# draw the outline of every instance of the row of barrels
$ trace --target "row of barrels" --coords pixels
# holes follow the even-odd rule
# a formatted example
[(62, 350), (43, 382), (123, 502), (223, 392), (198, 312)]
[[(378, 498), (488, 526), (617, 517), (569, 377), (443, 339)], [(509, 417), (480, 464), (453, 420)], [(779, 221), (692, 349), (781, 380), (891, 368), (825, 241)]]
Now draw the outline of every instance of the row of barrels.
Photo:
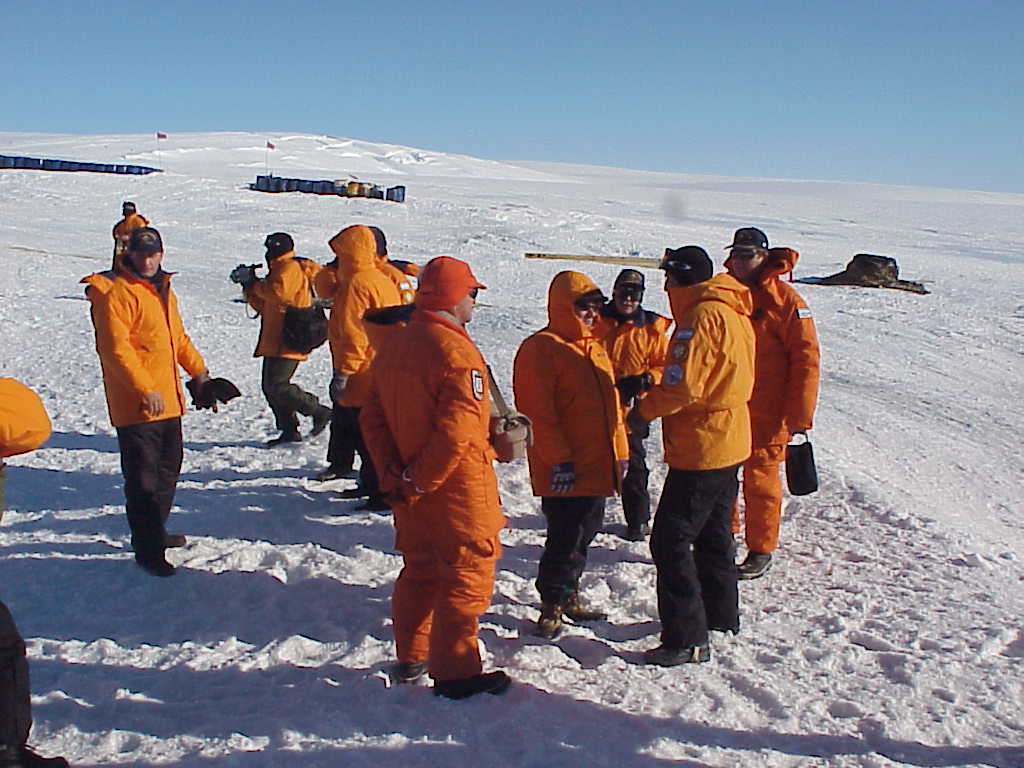
[(145, 166), (121, 164), (108, 164), (72, 161), (33, 157), (0, 155), (0, 169), (25, 169), (55, 171), (87, 172), (142, 175), (161, 171), (161, 169)]
[(294, 191), (325, 195), (335, 195), (347, 197), (362, 197), (399, 202), (405, 202), (405, 186), (395, 186), (386, 189), (377, 185), (354, 181), (310, 180), (280, 177), (269, 175), (257, 175), (255, 183), (249, 185), (251, 189), (266, 192), (290, 192)]

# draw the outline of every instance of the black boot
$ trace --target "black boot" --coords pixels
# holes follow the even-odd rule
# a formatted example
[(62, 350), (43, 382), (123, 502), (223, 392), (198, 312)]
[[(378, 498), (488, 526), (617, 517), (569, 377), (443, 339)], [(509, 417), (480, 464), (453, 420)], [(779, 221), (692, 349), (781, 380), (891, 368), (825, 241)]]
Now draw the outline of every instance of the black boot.
[(0, 746), (0, 768), (67, 768), (68, 763), (64, 757), (44, 758), (25, 745), (16, 747), (10, 747)]
[(289, 444), (302, 442), (302, 437), (296, 428), (296, 430), (283, 432), (280, 436), (267, 441), (265, 445), (268, 447), (276, 447)]
[(710, 649), (708, 645), (675, 648), (661, 645), (655, 648), (644, 652), (644, 663), (668, 667), (680, 665), (686, 663), (702, 663), (710, 661)]
[(764, 575), (770, 569), (772, 562), (772, 553), (767, 553), (749, 552), (743, 562), (737, 566), (738, 579), (743, 580), (750, 580), (758, 578)]
[(394, 665), (391, 669), (391, 676), (394, 681), (401, 684), (410, 684), (415, 682), (421, 678), (427, 671), (427, 661), (420, 661), (416, 662), (400, 662)]
[(321, 434), (331, 421), (332, 413), (332, 409), (325, 406), (319, 406), (312, 416), (312, 426), (309, 437), (313, 437)]
[(499, 695), (507, 691), (511, 683), (511, 679), (504, 671), (487, 672), (467, 678), (447, 681), (436, 681), (433, 689), (434, 695), (452, 699), (463, 699), (481, 693), (489, 693), (493, 695)]

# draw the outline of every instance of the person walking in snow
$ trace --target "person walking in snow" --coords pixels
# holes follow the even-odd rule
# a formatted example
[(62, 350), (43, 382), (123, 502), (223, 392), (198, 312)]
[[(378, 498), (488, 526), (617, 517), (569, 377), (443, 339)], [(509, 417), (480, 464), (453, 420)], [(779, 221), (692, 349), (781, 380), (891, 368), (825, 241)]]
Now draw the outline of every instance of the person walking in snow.
[(665, 251), (662, 263), (675, 326), (661, 383), (651, 388), (627, 417), (628, 423), (662, 417), (665, 462), (670, 466), (655, 516), (650, 545), (657, 572), (658, 609), (661, 622), (661, 645), (644, 653), (645, 662), (665, 666), (710, 660), (709, 630), (739, 632), (739, 616), (735, 546), (731, 530), (731, 510), (738, 491), (738, 466), (750, 456), (750, 424), (748, 406), (754, 378), (754, 335), (749, 319), (753, 307), (748, 288), (725, 273), (712, 277), (712, 263), (704, 249), (693, 245)]
[[(44, 758), (26, 745), (32, 725), (29, 673), (24, 642), (6, 605), (0, 600), (0, 768), (30, 768), (34, 766), (60, 768), (69, 765), (63, 757)], [(51, 423), (39, 397), (30, 389), (13, 378), (0, 378), (0, 519), (4, 510), (4, 467), (2, 459), (36, 449), (48, 439), (51, 433)]]
[[(612, 363), (623, 409), (627, 409), (643, 396), (644, 392), (659, 381), (668, 345), (667, 335), (671, 320), (642, 308), (645, 285), (644, 274), (634, 269), (623, 269), (616, 278), (613, 287), (612, 298), (601, 310), (603, 333), (601, 340)], [(633, 428), (628, 431), (629, 462), (622, 489), (622, 506), (627, 525), (625, 539), (632, 541), (643, 541), (649, 532), (650, 510), (649, 478), (645, 441), (649, 434), (649, 425), (636, 420)]]
[(125, 201), (122, 205), (122, 219), (115, 224), (112, 231), (114, 242), (113, 260), (111, 269), (116, 272), (120, 268), (123, 257), (126, 252), (130, 236), (135, 229), (149, 225), (149, 221), (137, 212), (135, 202)]
[[(335, 409), (332, 419), (332, 445), (335, 432), (352, 440), (361, 460), (358, 485), (341, 493), (344, 498), (367, 498), (358, 510), (383, 511), (389, 506), (380, 493), (377, 474), (360, 432), (359, 413), (367, 398), (370, 379), (369, 369), (377, 350), (366, 331), (363, 318), (368, 311), (402, 304), (396, 285), (378, 267), (378, 242), (370, 227), (355, 224), (342, 230), (328, 242), (335, 255), (333, 281), (321, 277), (317, 283), (318, 290), (322, 287), (329, 292), (320, 295), (333, 300), (328, 329), (333, 368), (329, 390)], [(336, 463), (343, 459), (328, 446), (328, 469), (317, 477), (323, 480), (332, 479), (345, 468)], [(321, 274), (331, 269), (328, 265)]]
[(396, 676), (400, 682), (412, 682), (427, 671), (434, 680), (434, 694), (459, 700), (482, 692), (497, 694), (507, 689), (511, 679), (502, 671), (483, 673), (477, 638), (479, 617), (489, 608), (493, 590), (495, 565), (502, 552), (498, 534), (505, 522), (492, 463), (496, 455), (490, 444), (490, 396), (486, 362), (464, 328), (471, 320), (478, 290), (485, 289), (464, 261), (438, 256), (422, 269), (413, 312), (401, 307), (369, 314), (368, 325), (407, 320), (405, 325), (389, 331), (370, 368), (369, 393), (358, 419), (375, 466), (379, 468), (381, 490), (392, 501), (397, 545), (404, 562), (392, 596), (393, 627), (398, 661)]
[(189, 384), (195, 403), (208, 402), (215, 408), (212, 396), (207, 395), (210, 380), (205, 362), (185, 331), (170, 283), (172, 276), (161, 268), (164, 250), (159, 231), (144, 226), (132, 232), (122, 268), (117, 274), (99, 273), (82, 278), (87, 288), (109, 414), (116, 431), (121, 457), (127, 514), (136, 562), (152, 576), (173, 576), (176, 568), (165, 559), (165, 548), (185, 546), (185, 536), (168, 534), (164, 528), (171, 509), (183, 455), (181, 421), (186, 404), (178, 372), (179, 365), (193, 377)]
[[(749, 288), (753, 303), (752, 321), (756, 339), (756, 362), (753, 394), (749, 405), (753, 451), (742, 467), (742, 493), (744, 504), (745, 541), (748, 551), (738, 570), (740, 579), (756, 579), (771, 567), (773, 553), (778, 546), (782, 503), (780, 464), (784, 461), (786, 444), (797, 434), (806, 432), (812, 427), (820, 375), (820, 350), (812, 314), (804, 300), (792, 286), (779, 279), (781, 275), (792, 272), (799, 258), (797, 251), (787, 248), (768, 248), (768, 239), (761, 230), (750, 227), (736, 230), (725, 266), (730, 274)], [(740, 533), (739, 504), (733, 512), (733, 533)]]
[(312, 417), (310, 436), (320, 435), (331, 419), (331, 409), (321, 404), (316, 396), (303, 390), (290, 381), (300, 363), (308, 359), (308, 355), (286, 347), (283, 336), (285, 313), (288, 307), (308, 308), (312, 303), (313, 294), (311, 283), (320, 269), (316, 262), (295, 256), (293, 239), (287, 233), (279, 232), (268, 235), (264, 243), (269, 274), (264, 278), (255, 277), (253, 269), (243, 274), (253, 276), (241, 283), (245, 299), (261, 317), (260, 335), (253, 357), (262, 357), (262, 390), (273, 413), (280, 435), (266, 443), (270, 447), (302, 441), (297, 414)]
[(628, 449), (612, 364), (594, 329), (606, 299), (589, 276), (566, 270), (553, 277), (548, 293), (548, 325), (522, 342), (514, 362), (513, 388), (517, 407), (533, 424), (533, 443), (527, 450), (533, 493), (541, 498), (541, 509), (547, 523), (547, 535), (536, 581), (542, 604), (536, 631), (540, 637), (552, 638), (560, 632), (564, 615), (576, 621), (600, 620), (607, 616), (582, 604), (578, 585), (586, 564), (588, 547), (602, 525), (606, 498), (621, 490), (621, 480), (626, 468)]

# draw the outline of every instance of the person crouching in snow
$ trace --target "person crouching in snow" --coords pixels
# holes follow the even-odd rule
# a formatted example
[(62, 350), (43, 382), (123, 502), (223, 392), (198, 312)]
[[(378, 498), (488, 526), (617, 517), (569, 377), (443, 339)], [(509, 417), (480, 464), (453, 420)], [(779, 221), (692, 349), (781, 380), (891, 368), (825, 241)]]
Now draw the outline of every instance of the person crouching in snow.
[(578, 584), (586, 564), (588, 547), (602, 525), (606, 498), (621, 490), (621, 480), (627, 464), (628, 449), (612, 364), (594, 331), (605, 298), (592, 280), (584, 274), (565, 270), (554, 277), (548, 291), (548, 326), (525, 339), (515, 357), (513, 383), (517, 408), (533, 422), (533, 445), (527, 450), (533, 493), (541, 498), (541, 508), (547, 523), (547, 535), (536, 582), (542, 605), (536, 631), (539, 636), (552, 638), (561, 631), (563, 615), (577, 621), (606, 619), (605, 613), (587, 608), (581, 603)]
[[(778, 278), (792, 271), (800, 256), (790, 248), (768, 248), (767, 236), (755, 227), (737, 230), (724, 265), (730, 274), (749, 288), (753, 302), (752, 322), (756, 338), (756, 357), (754, 391), (749, 406), (753, 449), (742, 470), (742, 492), (744, 503), (745, 540), (748, 552), (738, 569), (740, 579), (756, 579), (768, 571), (778, 544), (781, 519), (782, 491), (780, 464), (784, 461), (786, 445), (795, 434), (804, 433), (812, 427), (820, 375), (820, 351), (814, 322), (809, 308), (795, 289)], [(733, 533), (740, 533), (739, 504), (733, 511)]]
[[(667, 333), (672, 321), (654, 312), (644, 310), (641, 304), (645, 288), (644, 274), (634, 269), (623, 269), (614, 282), (612, 299), (602, 308), (602, 325), (608, 329), (600, 337), (612, 363), (624, 413), (651, 387), (660, 380), (668, 343)], [(649, 434), (649, 424), (636, 420), (633, 428), (628, 430), (629, 462), (622, 489), (622, 506), (627, 526), (624, 538), (631, 541), (643, 541), (649, 532), (650, 511), (649, 474), (645, 442)]]
[(478, 643), (478, 620), (491, 604), (495, 565), (502, 551), (498, 534), (505, 524), (492, 463), (496, 455), (490, 444), (490, 396), (486, 362), (464, 328), (472, 318), (477, 292), (484, 288), (466, 263), (450, 257), (436, 257), (421, 270), (415, 305), (407, 324), (388, 333), (369, 370), (369, 392), (358, 419), (365, 443), (379, 474), (380, 490), (393, 506), (397, 547), (405, 560), (392, 597), (393, 626), (398, 661), (394, 676), (401, 682), (413, 682), (428, 671), (434, 681), (434, 694), (457, 700), (480, 693), (502, 694), (510, 685), (510, 679), (504, 671), (483, 672)]

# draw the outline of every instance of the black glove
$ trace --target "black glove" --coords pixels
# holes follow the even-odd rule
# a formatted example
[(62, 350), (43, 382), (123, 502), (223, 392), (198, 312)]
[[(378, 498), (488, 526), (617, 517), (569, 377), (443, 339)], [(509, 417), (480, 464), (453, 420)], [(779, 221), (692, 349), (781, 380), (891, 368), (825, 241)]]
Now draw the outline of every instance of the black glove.
[(197, 410), (212, 409), (215, 413), (217, 410), (217, 400), (210, 385), (210, 380), (208, 374), (203, 374), (189, 380), (186, 384), (192, 398), (192, 404)]
[(621, 401), (625, 405), (629, 405), (642, 393), (650, 389), (654, 384), (654, 380), (651, 372), (645, 372), (641, 374), (623, 377), (618, 380), (615, 385), (619, 392)]

